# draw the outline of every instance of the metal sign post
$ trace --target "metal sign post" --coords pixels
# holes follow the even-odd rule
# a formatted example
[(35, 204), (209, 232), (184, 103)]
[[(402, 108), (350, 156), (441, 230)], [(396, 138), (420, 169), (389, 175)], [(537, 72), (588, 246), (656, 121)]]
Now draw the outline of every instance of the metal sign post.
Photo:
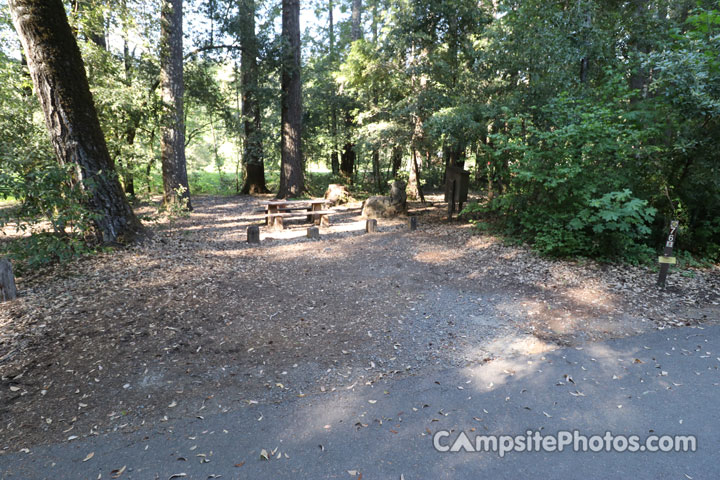
[(665, 286), (667, 275), (671, 264), (676, 264), (677, 262), (676, 258), (672, 256), (674, 245), (676, 238), (677, 230), (679, 226), (679, 221), (673, 220), (671, 222), (669, 235), (663, 252), (663, 256), (659, 257), (659, 262), (661, 265), (657, 285), (663, 289)]

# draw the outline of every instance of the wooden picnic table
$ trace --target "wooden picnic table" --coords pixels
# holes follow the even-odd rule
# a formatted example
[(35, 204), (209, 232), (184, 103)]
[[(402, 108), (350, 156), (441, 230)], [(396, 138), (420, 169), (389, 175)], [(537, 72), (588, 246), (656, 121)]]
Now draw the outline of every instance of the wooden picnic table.
[[(280, 229), (284, 228), (283, 219), (298, 218), (307, 217), (307, 221), (325, 226), (329, 225), (329, 220), (328, 215), (334, 212), (330, 210), (324, 210), (323, 207), (331, 202), (326, 199), (311, 199), (307, 200), (281, 200), (269, 201), (264, 203), (266, 212), (265, 217), (266, 223), (269, 227)], [(307, 214), (302, 213), (294, 214), (289, 212), (300, 211), (307, 212)]]

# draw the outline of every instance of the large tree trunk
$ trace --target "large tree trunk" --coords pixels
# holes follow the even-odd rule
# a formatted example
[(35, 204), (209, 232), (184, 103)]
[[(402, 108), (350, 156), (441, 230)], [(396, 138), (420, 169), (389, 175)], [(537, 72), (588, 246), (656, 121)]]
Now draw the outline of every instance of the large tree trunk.
[[(131, 74), (131, 61), (129, 47), (128, 16), (127, 0), (122, 0), (120, 4), (120, 12), (122, 23), (123, 53), (123, 59), (124, 81), (126, 86), (130, 87), (132, 83)], [(133, 172), (134, 166), (133, 157), (124, 159), (123, 186), (126, 194), (133, 199), (135, 198), (135, 188)], [(136, 113), (131, 113), (126, 131), (126, 140), (128, 145), (133, 145), (135, 140), (136, 132), (140, 122), (140, 115)]]
[(410, 170), (407, 188), (409, 196), (420, 200), (424, 205), (425, 201), (421, 183), (421, 170), (419, 156), (420, 158), (420, 153), (417, 149), (413, 149), (410, 161)]
[(355, 165), (356, 157), (355, 147), (353, 143), (346, 143), (343, 150), (341, 157), (340, 168), (340, 173), (345, 179), (348, 183), (352, 184), (353, 180), (354, 170)]
[(351, 23), (351, 37), (352, 41), (359, 40), (362, 36), (362, 0), (352, 0)]
[(402, 160), (403, 156), (401, 147), (393, 147), (392, 152), (392, 175), (393, 179), (396, 179), (400, 169), (402, 166)]
[[(355, 166), (356, 157), (355, 146), (354, 142), (348, 141), (344, 146), (341, 158), (340, 172), (342, 176), (346, 178), (349, 183), (352, 183)], [(362, 39), (362, 0), (352, 0), (351, 21), (351, 41), (356, 41)], [(356, 121), (348, 111), (345, 117), (345, 123), (348, 130), (351, 130)]]
[[(331, 124), (332, 150), (330, 155), (331, 167), (333, 175), (339, 174), (340, 168), (340, 164), (337, 140), (337, 109), (334, 97), (331, 101)], [(329, 32), (329, 54), (331, 62), (334, 62), (335, 54), (335, 43), (334, 22), (333, 13), (334, 5), (333, 0), (328, 0)]]
[(163, 111), (161, 145), (162, 169), (165, 205), (176, 204), (191, 211), (190, 194), (186, 166), (183, 97), (184, 92), (183, 65), (182, 0), (163, 0), (161, 7), (161, 38), (160, 53), (162, 96), (164, 106)]
[(25, 50), (34, 85), (45, 115), (45, 120), (55, 152), (61, 164), (76, 164), (79, 185), (87, 192), (87, 206), (98, 215), (94, 220), (101, 240), (107, 243), (131, 239), (141, 227), (126, 199), (116, 175), (94, 105), (82, 59), (76, 40), (69, 25), (62, 0), (10, 0), (9, 4), (14, 24)]
[(257, 60), (258, 52), (257, 40), (255, 32), (255, 15), (256, 9), (254, 0), (239, 0), (239, 15), (242, 20), (240, 28), (240, 42), (243, 47), (241, 57), (242, 114), (244, 119), (244, 129), (245, 141), (244, 158), (246, 175), (241, 193), (248, 194), (268, 193), (265, 180), (261, 124), (261, 111), (258, 99), (258, 64)]
[(284, 39), (285, 51), (283, 57), (283, 62), (281, 80), (282, 99), (281, 118), (282, 124), (280, 185), (278, 196), (282, 198), (298, 196), (305, 191), (301, 142), (302, 118), (302, 89), (301, 80), (300, 45), (299, 0), (282, 0), (282, 35)]
[(424, 136), (423, 123), (419, 115), (414, 115), (414, 123), (415, 123), (413, 136), (411, 141), (412, 149), (410, 161), (410, 170), (407, 189), (410, 196), (420, 200), (424, 205), (425, 201), (421, 183), (421, 160), (419, 148), (423, 144)]
[[(419, 108), (413, 115), (413, 120), (414, 126), (411, 142), (410, 174), (407, 187), (409, 195), (420, 199), (423, 204), (425, 203), (421, 182), (421, 165), (420, 150), (424, 143), (424, 130), (422, 113)], [(411, 84), (414, 91), (419, 95), (427, 86), (427, 76), (423, 73), (417, 78), (414, 73), (411, 78)], [(411, 46), (411, 52), (410, 63), (413, 65), (419, 65), (421, 61), (419, 58), (427, 59), (429, 53), (426, 48), (421, 51), (420, 55), (416, 56), (416, 48), (414, 42)]]
[(372, 153), (372, 162), (373, 178), (375, 185), (377, 191), (381, 193), (383, 192), (382, 176), (380, 166), (380, 154), (378, 149), (374, 149)]
[(650, 45), (648, 41), (645, 37), (648, 23), (646, 19), (650, 14), (647, 7), (649, 2), (648, 0), (631, 0), (628, 4), (628, 9), (633, 9), (628, 13), (628, 17), (635, 26), (627, 41), (629, 53), (633, 58), (635, 64), (631, 73), (629, 80), (630, 88), (637, 92), (630, 100), (634, 103), (647, 97), (650, 74), (647, 68), (643, 66), (639, 57), (650, 52)]
[(582, 43), (580, 47), (583, 51), (584, 55), (580, 61), (580, 73), (579, 77), (580, 83), (587, 83), (590, 66), (590, 51), (592, 47), (591, 42), (591, 32), (593, 24), (593, 19), (591, 7), (586, 4), (585, 7), (585, 17), (580, 30), (581, 34)]
[(340, 157), (337, 151), (336, 150), (337, 146), (333, 144), (333, 150), (330, 155), (330, 159), (331, 167), (333, 175), (335, 175), (339, 174), (340, 170)]

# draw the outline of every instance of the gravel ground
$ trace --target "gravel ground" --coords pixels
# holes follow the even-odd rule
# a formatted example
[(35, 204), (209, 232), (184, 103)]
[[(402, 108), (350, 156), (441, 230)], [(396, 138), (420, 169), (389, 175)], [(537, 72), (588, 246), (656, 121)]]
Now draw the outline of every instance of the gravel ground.
[(129, 431), (148, 424), (159, 425), (176, 418), (206, 415), (299, 396), (318, 395), (363, 384), (455, 366), (482, 364), (503, 358), (678, 326), (717, 321), (720, 284), (718, 269), (671, 272), (666, 292), (656, 290), (654, 273), (646, 268), (542, 259), (525, 248), (505, 246), (496, 238), (475, 233), (466, 223), (444, 221), (443, 209), (412, 204), (410, 214), (419, 216), (418, 231), (407, 231), (404, 219), (380, 220), (380, 234), (365, 235), (358, 202), (340, 207), (319, 241), (305, 238), (305, 224), (291, 224), (284, 232), (263, 232), (260, 247), (246, 244), (245, 227), (260, 220), (257, 210), (269, 197), (196, 197), (192, 215), (173, 220), (153, 216), (149, 207), (143, 209), (151, 236), (137, 246), (83, 259), (17, 279), (22, 296), (0, 309), (0, 451), (96, 435), (113, 430)]

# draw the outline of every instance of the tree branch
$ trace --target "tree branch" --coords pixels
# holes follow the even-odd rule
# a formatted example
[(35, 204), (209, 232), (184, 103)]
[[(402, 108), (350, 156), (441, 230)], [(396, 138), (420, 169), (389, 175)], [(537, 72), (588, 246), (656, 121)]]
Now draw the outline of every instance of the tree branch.
[(242, 47), (240, 45), (232, 44), (227, 44), (223, 45), (208, 45), (200, 47), (190, 52), (184, 56), (185, 60), (205, 51), (216, 50), (223, 50), (221, 49), (230, 50), (235, 50), (242, 51)]

